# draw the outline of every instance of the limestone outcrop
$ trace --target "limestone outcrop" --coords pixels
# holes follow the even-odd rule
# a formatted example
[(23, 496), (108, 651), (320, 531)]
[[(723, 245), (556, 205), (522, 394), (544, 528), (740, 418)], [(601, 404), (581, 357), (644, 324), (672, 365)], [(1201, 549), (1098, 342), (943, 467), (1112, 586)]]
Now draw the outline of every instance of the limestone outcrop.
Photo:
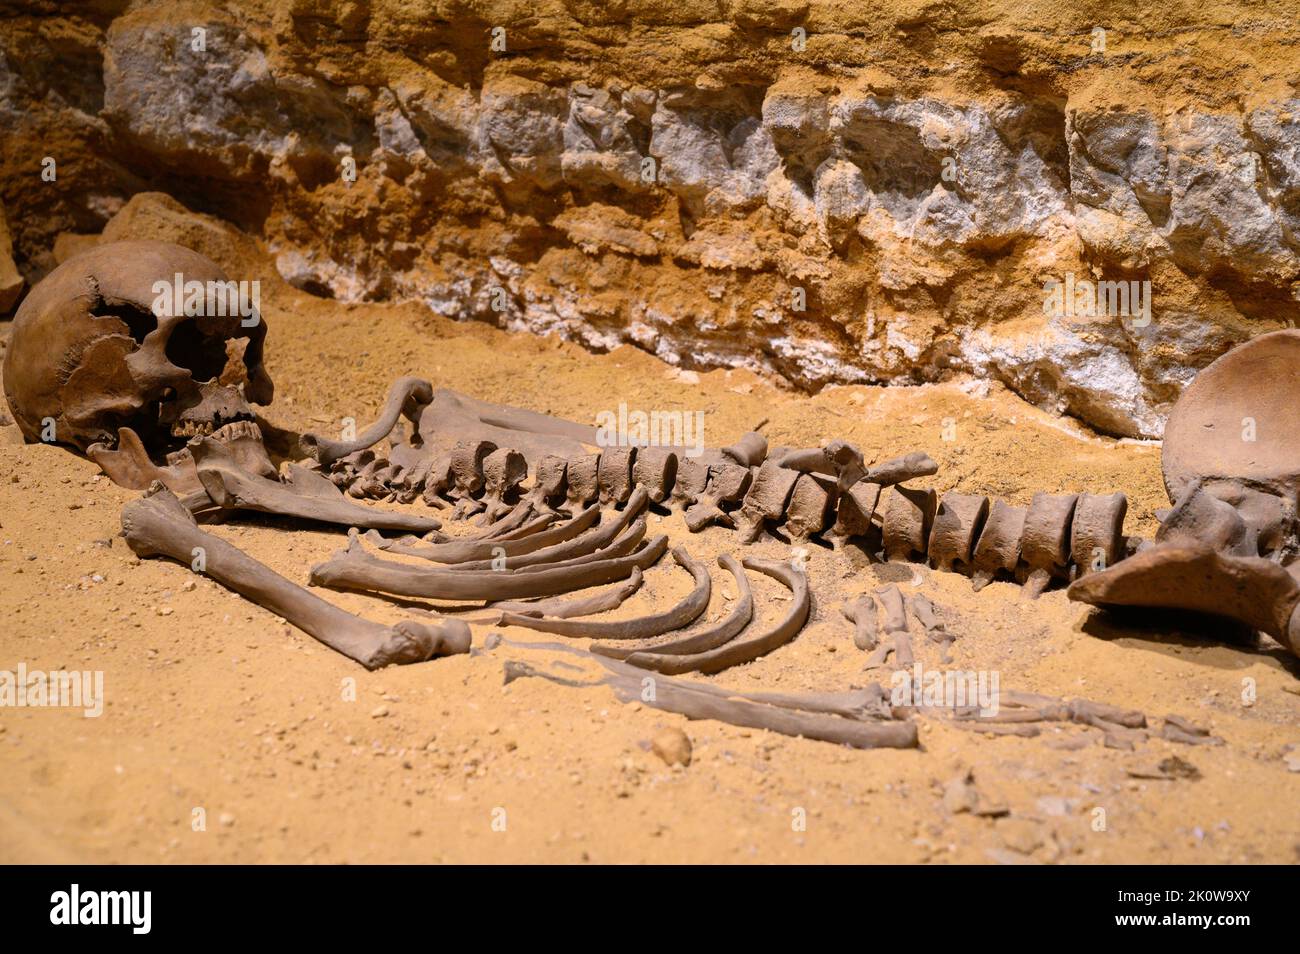
[(163, 190), (193, 209), (228, 220), (265, 242), (287, 282), (334, 298), (419, 300), (438, 313), (575, 339), (599, 350), (630, 342), (686, 367), (748, 366), (809, 390), (837, 383), (934, 380), (964, 372), (997, 377), (1029, 399), (1119, 436), (1158, 437), (1172, 402), (1197, 370), (1243, 339), (1295, 323), (1300, 310), (1300, 28), (1289, 13), (1243, 4), (1176, 5), (1138, 20), (1126, 4), (1099, 2), (1073, 11), (989, 2), (951, 7), (793, 0), (374, 2), (99, 3), (16, 2), (0, 25), (0, 156), (16, 262), (30, 283), (52, 268), (58, 234), (95, 232), (138, 191)]

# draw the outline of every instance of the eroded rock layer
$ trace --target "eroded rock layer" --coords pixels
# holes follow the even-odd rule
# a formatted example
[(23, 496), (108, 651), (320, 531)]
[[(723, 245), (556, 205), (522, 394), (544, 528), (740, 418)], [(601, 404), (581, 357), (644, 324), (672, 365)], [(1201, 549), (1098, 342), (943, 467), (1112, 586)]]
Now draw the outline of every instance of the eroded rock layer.
[(418, 299), (438, 313), (573, 338), (600, 350), (628, 341), (688, 367), (747, 366), (811, 389), (833, 383), (934, 380), (962, 370), (1001, 378), (1025, 397), (1118, 435), (1158, 437), (1171, 402), (1194, 373), (1234, 343), (1300, 319), (1300, 23), (1287, 5), (1173, 4), (1139, 14), (1127, 4), (871, 4), (806, 0), (530, 0), (526, 2), (246, 0), (226, 4), (13, 2), (0, 25), (0, 184), (19, 267), (30, 282), (52, 267), (58, 234), (95, 232), (133, 193), (157, 188), (264, 238), (287, 281), (341, 299)]

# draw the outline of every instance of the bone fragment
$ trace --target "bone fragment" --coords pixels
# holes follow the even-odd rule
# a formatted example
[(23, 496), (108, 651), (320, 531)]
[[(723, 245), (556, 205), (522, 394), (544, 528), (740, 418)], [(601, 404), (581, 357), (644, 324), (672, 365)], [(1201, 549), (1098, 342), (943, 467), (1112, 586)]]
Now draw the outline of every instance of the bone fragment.
[(1123, 533), (1123, 525), (1127, 509), (1127, 498), (1122, 492), (1104, 496), (1084, 493), (1077, 498), (1071, 529), (1071, 556), (1079, 576), (1103, 569), (1116, 563), (1125, 556), (1125, 539)]
[[(529, 616), (542, 616), (565, 619), (587, 616), (617, 608), (640, 589), (643, 581), (643, 572), (635, 567), (631, 576), (626, 580), (599, 593), (590, 596), (572, 599), (546, 599), (529, 602), (505, 601), (490, 603), (487, 608), (504, 613), (516, 613)], [(499, 624), (499, 614), (493, 621)]]
[(439, 564), (459, 564), (498, 557), (513, 558), (573, 539), (596, 524), (600, 517), (599, 507), (592, 506), (563, 523), (538, 532), (511, 539), (495, 538), (482, 538), (467, 540), (454, 540), (421, 546), (406, 545), (399, 541), (380, 543), (380, 548), (397, 554), (419, 557)]
[(989, 502), (987, 497), (949, 491), (944, 494), (939, 502), (929, 539), (928, 552), (933, 566), (944, 571), (952, 571), (955, 563), (961, 570), (970, 567), (973, 557), (973, 549), (989, 512)]
[(938, 464), (924, 452), (912, 452), (902, 457), (876, 464), (868, 469), (863, 480), (883, 486), (898, 484), (917, 477), (934, 475), (938, 470)]
[(825, 480), (810, 473), (802, 473), (795, 482), (786, 510), (786, 521), (784, 527), (792, 542), (801, 545), (807, 545), (813, 536), (826, 528), (831, 506), (831, 493), (820, 481)]
[[(654, 678), (653, 693), (646, 693), (644, 672), (617, 660), (607, 659), (601, 662), (611, 671), (599, 684), (609, 685), (622, 702), (639, 701), (650, 707), (683, 715), (690, 719), (710, 719), (738, 726), (868, 749), (884, 747), (914, 748), (918, 742), (916, 724), (909, 721), (875, 723), (816, 712), (801, 711), (742, 698), (728, 697), (701, 689), (696, 683), (667, 678)], [(569, 685), (590, 686), (543, 672), (526, 663), (510, 660), (505, 665), (507, 683), (521, 677), (539, 677)]]
[(633, 489), (632, 472), (632, 461), (637, 452), (635, 448), (627, 446), (613, 446), (604, 448), (600, 457), (597, 470), (598, 497), (602, 504), (620, 504), (627, 500)]
[(1021, 539), (1021, 557), (1028, 571), (1023, 593), (1026, 598), (1036, 599), (1054, 577), (1065, 577), (1070, 555), (1070, 529), (1078, 495), (1053, 495), (1039, 492), (1035, 494), (1027, 512)]
[(679, 458), (676, 453), (661, 447), (639, 447), (632, 464), (632, 480), (635, 485), (645, 487), (651, 502), (658, 504), (667, 500), (672, 492), (679, 464)]
[(878, 629), (878, 611), (875, 601), (870, 594), (864, 594), (852, 602), (843, 604), (841, 611), (845, 618), (854, 624), (853, 643), (859, 650), (870, 650), (876, 648)]
[(1021, 541), (1027, 512), (1026, 508), (1010, 505), (1001, 500), (994, 500), (990, 508), (983, 529), (974, 548), (972, 559), (972, 576), (973, 588), (978, 592), (1000, 573), (1013, 573), (1019, 564), (1021, 557)]
[(560, 505), (564, 499), (566, 487), (566, 475), (567, 463), (564, 458), (554, 455), (548, 455), (538, 460), (534, 468), (532, 485), (523, 498), (536, 512), (547, 512)]
[(584, 455), (568, 460), (566, 469), (567, 485), (566, 506), (572, 513), (596, 501), (599, 491), (598, 475), (601, 453)]
[(836, 519), (834, 525), (824, 536), (837, 548), (841, 546), (850, 538), (865, 536), (872, 527), (871, 519), (876, 509), (881, 491), (880, 485), (863, 480), (853, 485), (840, 495), (836, 504)]
[(756, 431), (750, 431), (745, 434), (734, 444), (721, 449), (721, 456), (725, 459), (749, 468), (758, 466), (764, 462), (768, 451), (768, 442), (762, 434)]

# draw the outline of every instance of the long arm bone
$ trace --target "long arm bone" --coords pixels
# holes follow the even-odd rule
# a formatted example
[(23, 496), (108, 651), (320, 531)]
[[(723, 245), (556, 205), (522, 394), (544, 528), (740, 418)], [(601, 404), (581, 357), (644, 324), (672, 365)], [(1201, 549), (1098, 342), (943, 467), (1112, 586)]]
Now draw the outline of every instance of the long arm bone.
[(694, 582), (693, 590), (675, 606), (662, 612), (625, 620), (589, 620), (541, 618), (508, 612), (502, 614), (501, 625), (513, 625), (571, 637), (627, 640), (653, 637), (686, 626), (698, 617), (707, 607), (711, 592), (711, 583), (707, 569), (691, 557), (684, 547), (675, 547), (672, 552), (675, 561), (692, 575)]
[(351, 441), (336, 441), (309, 433), (301, 435), (300, 440), (304, 451), (324, 467), (347, 455), (372, 446), (390, 434), (400, 416), (407, 416), (418, 434), (420, 416), (425, 406), (433, 401), (433, 390), (430, 382), (414, 377), (402, 377), (392, 384), (378, 420)]
[(423, 661), (432, 657), (468, 652), (471, 638), (467, 625), (455, 619), (433, 624), (405, 621), (389, 626), (349, 614), (288, 580), (220, 538), (201, 530), (189, 513), (170, 492), (164, 491), (128, 503), (122, 513), (122, 526), (129, 547), (139, 556), (164, 556), (192, 566), (201, 554), (205, 575), (290, 622), (333, 649), (372, 670), (391, 664)]

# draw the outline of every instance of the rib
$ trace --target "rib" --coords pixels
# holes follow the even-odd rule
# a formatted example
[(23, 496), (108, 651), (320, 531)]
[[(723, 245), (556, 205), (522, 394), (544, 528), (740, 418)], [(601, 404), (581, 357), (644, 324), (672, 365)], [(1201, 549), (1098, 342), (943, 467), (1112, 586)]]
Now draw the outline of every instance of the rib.
[(390, 626), (352, 615), (281, 576), (227, 542), (200, 529), (189, 512), (168, 490), (127, 503), (121, 514), (122, 527), (129, 547), (140, 557), (163, 556), (194, 567), (196, 556), (203, 555), (203, 572), (227, 588), (273, 612), (326, 645), (371, 670), (391, 664), (418, 662), (437, 656), (469, 652), (471, 638), (467, 625), (458, 619), (429, 624), (406, 620)]
[(489, 609), (526, 615), (541, 615), (565, 619), (585, 616), (617, 608), (641, 587), (644, 576), (640, 569), (634, 568), (631, 577), (610, 589), (590, 596), (573, 599), (547, 599), (530, 602), (502, 601), (489, 604)]
[(414, 377), (401, 377), (391, 386), (378, 420), (351, 441), (336, 441), (309, 433), (301, 435), (300, 442), (305, 452), (324, 467), (347, 455), (374, 445), (391, 433), (400, 415), (404, 415), (411, 421), (418, 434), (420, 411), (433, 400), (432, 385), (427, 381)]
[(739, 596), (731, 611), (722, 619), (693, 634), (689, 634), (658, 644), (631, 648), (617, 645), (594, 644), (589, 647), (591, 652), (611, 658), (622, 659), (637, 653), (651, 653), (669, 655), (682, 655), (706, 652), (728, 642), (748, 625), (753, 616), (753, 595), (748, 579), (739, 563), (732, 556), (723, 554), (718, 557), (718, 564), (731, 572), (737, 583)]
[(488, 600), (550, 596), (624, 579), (637, 568), (644, 570), (655, 563), (667, 549), (667, 536), (661, 535), (627, 556), (593, 561), (576, 566), (535, 568), (521, 571), (464, 571), (453, 569), (416, 567), (381, 560), (364, 553), (357, 540), (344, 552), (311, 569), (312, 584), (364, 591), (375, 591), (406, 597), (453, 600)]
[(541, 618), (510, 612), (502, 613), (501, 625), (511, 625), (578, 638), (611, 639), (627, 640), (650, 638), (686, 626), (698, 617), (708, 605), (711, 592), (711, 581), (706, 568), (691, 557), (686, 548), (678, 546), (672, 550), (674, 560), (691, 574), (695, 583), (691, 592), (671, 609), (654, 614), (626, 620), (585, 620)]
[(636, 652), (626, 658), (628, 664), (670, 675), (687, 672), (716, 673), (736, 665), (752, 661), (788, 643), (804, 626), (810, 611), (810, 599), (806, 575), (785, 563), (746, 557), (742, 562), (744, 567), (764, 574), (780, 581), (790, 588), (794, 596), (792, 606), (783, 619), (767, 631), (743, 640), (735, 640), (708, 651), (684, 655), (674, 655), (652, 652)]
[(526, 536), (513, 539), (483, 538), (468, 540), (455, 540), (424, 546), (403, 545), (399, 542), (390, 542), (380, 548), (393, 553), (421, 558), (439, 564), (455, 564), (490, 558), (500, 552), (507, 558), (523, 555), (575, 537), (591, 527), (600, 517), (600, 507), (593, 505), (559, 526)]

